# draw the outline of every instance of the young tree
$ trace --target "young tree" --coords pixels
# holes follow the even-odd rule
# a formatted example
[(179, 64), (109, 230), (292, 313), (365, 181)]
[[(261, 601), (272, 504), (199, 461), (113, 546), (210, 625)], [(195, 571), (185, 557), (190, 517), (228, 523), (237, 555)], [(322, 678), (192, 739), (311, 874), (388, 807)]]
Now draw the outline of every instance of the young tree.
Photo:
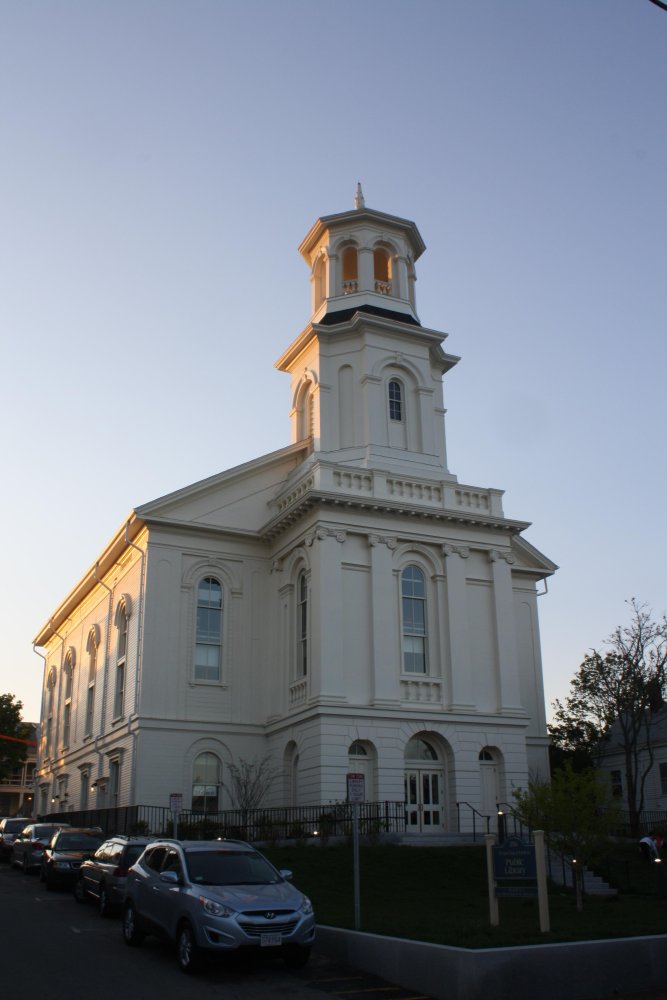
[(14, 694), (1, 694), (0, 699), (0, 780), (6, 779), (25, 761), (27, 754), (27, 742), (30, 738), (30, 729), (22, 723), (21, 713), (23, 707), (22, 702), (15, 700)]
[(549, 728), (555, 746), (574, 763), (597, 763), (605, 752), (616, 749), (623, 754), (628, 809), (631, 828), (636, 834), (644, 801), (645, 783), (654, 761), (654, 712), (662, 706), (667, 680), (667, 619), (655, 620), (646, 606), (633, 599), (630, 603), (631, 617), (629, 625), (615, 628), (602, 652), (594, 650), (586, 656), (570, 685), (570, 694), (563, 704), (556, 700), (554, 722)]
[(514, 792), (515, 810), (520, 819), (531, 829), (544, 829), (547, 845), (569, 858), (573, 867), (577, 909), (583, 909), (583, 868), (602, 855), (611, 835), (619, 820), (618, 804), (603, 776), (593, 769), (576, 772), (568, 761), (564, 767), (554, 772), (550, 782), (530, 782), (527, 791), (518, 790)]
[(269, 757), (249, 761), (240, 757), (238, 764), (233, 763), (228, 766), (230, 781), (227, 787), (233, 806), (241, 811), (244, 825), (247, 825), (250, 811), (259, 807), (274, 778), (274, 774)]

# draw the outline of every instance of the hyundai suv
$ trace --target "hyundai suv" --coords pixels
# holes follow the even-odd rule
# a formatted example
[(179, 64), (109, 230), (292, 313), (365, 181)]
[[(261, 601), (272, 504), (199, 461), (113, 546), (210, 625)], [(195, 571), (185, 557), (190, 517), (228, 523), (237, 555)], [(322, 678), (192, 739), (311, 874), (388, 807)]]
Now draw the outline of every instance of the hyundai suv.
[(123, 901), (126, 879), (130, 866), (136, 862), (152, 839), (144, 837), (134, 837), (118, 835), (107, 840), (97, 849), (93, 855), (82, 863), (73, 891), (76, 901), (83, 903), (91, 898), (97, 901), (100, 916), (108, 917)]
[(226, 953), (242, 948), (272, 948), (292, 967), (302, 966), (307, 960), (315, 935), (315, 918), (310, 900), (290, 884), (291, 872), (277, 869), (252, 846), (242, 841), (222, 840), (208, 842), (160, 840), (149, 845), (128, 873), (123, 914), (123, 933), (125, 944), (140, 945), (146, 933), (158, 934), (175, 944), (179, 966), (184, 973), (194, 972), (200, 965), (204, 953)]

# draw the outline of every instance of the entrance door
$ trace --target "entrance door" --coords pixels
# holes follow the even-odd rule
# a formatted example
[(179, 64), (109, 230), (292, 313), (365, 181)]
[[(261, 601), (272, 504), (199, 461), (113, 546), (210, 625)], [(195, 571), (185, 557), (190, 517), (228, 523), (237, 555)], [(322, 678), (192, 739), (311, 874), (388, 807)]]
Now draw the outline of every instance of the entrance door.
[(439, 771), (415, 769), (405, 771), (406, 832), (428, 832), (442, 829), (443, 823), (442, 800), (442, 777)]
[(498, 807), (499, 795), (498, 768), (495, 762), (490, 762), (484, 761), (480, 763), (481, 807), (481, 812), (485, 815), (495, 815)]

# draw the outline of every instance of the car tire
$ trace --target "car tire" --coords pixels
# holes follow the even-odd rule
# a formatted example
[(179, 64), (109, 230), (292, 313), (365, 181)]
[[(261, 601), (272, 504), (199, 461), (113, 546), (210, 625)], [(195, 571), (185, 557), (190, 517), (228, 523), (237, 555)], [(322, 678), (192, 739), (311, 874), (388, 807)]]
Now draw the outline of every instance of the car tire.
[(176, 941), (177, 949), (177, 958), (180, 970), (186, 974), (192, 974), (198, 971), (201, 967), (202, 958), (200, 949), (197, 945), (193, 929), (189, 922), (185, 921), (178, 928)]
[(132, 947), (140, 946), (143, 942), (145, 936), (143, 930), (140, 928), (136, 911), (132, 903), (128, 902), (125, 906), (123, 913), (123, 919), (122, 923), (123, 937), (125, 944)]
[(294, 945), (283, 946), (283, 960), (286, 966), (291, 969), (296, 969), (303, 968), (308, 962), (310, 954), (310, 947)]
[(82, 878), (79, 878), (75, 883), (73, 889), (73, 894), (77, 903), (84, 904), (88, 902), (88, 897), (85, 888), (84, 882)]
[(112, 907), (108, 895), (105, 885), (100, 886), (98, 901), (98, 911), (101, 917), (108, 918), (111, 916)]

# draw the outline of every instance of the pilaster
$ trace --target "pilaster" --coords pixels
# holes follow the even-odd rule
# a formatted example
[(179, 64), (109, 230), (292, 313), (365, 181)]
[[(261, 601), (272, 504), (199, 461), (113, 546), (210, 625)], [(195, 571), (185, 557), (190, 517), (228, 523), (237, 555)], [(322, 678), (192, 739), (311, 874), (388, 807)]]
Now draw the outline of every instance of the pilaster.
[(441, 548), (446, 561), (447, 591), (447, 607), (449, 623), (448, 638), (448, 650), (451, 669), (451, 709), (455, 711), (475, 711), (469, 645), (467, 640), (468, 616), (466, 601), (466, 574), (465, 561), (469, 555), (468, 547), (446, 544)]
[(522, 711), (521, 703), (514, 603), (512, 587), (511, 568), (514, 558), (513, 553), (491, 550), (488, 555), (492, 571), (496, 640), (498, 657), (497, 661), (498, 679), (497, 687), (499, 698), (498, 711)]
[(401, 654), (398, 644), (397, 614), (393, 565), (393, 553), (397, 545), (396, 538), (372, 534), (368, 536), (371, 557), (371, 626), (372, 670), (371, 687), (373, 704), (377, 706), (394, 706), (400, 703), (400, 660)]

